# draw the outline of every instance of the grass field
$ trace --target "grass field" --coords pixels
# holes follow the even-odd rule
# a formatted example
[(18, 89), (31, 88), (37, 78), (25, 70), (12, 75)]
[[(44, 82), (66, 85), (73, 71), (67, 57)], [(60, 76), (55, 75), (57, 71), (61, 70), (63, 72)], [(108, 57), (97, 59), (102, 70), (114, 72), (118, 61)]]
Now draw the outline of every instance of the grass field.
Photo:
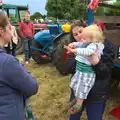
[[(37, 80), (39, 85), (39, 90), (37, 94), (31, 98), (31, 102), (33, 109), (34, 112), (39, 119), (40, 120), (68, 120), (69, 113), (68, 112), (69, 91), (69, 83), (70, 75), (68, 76), (63, 76), (58, 73), (55, 68), (52, 64), (37, 65), (33, 60), (27, 68)], [(118, 120), (108, 114), (110, 110), (116, 106), (120, 103), (120, 92), (118, 89), (112, 96), (110, 100), (107, 103), (107, 107), (104, 116), (104, 120)], [(87, 120), (86, 115), (86, 113), (84, 112), (81, 120)]]

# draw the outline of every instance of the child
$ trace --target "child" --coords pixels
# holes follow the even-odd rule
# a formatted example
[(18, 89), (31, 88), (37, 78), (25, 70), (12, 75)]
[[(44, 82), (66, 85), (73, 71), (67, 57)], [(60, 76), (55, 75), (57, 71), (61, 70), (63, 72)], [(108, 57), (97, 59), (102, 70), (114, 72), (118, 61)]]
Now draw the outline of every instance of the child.
[[(25, 108), (25, 114), (27, 114), (27, 120), (39, 120), (37, 118), (33, 113), (30, 101), (30, 97), (28, 96), (24, 96), (24, 100)], [(21, 66), (24, 66), (24, 60), (21, 58), (19, 58), (19, 62)]]
[[(83, 29), (83, 32), (81, 34), (81, 40), (76, 42), (70, 43), (67, 47), (65, 44), (64, 48), (68, 50), (69, 53), (74, 53), (76, 56), (77, 63), (76, 66), (76, 72), (73, 76), (70, 83), (70, 87), (74, 90), (76, 98), (76, 100), (73, 100), (71, 104), (70, 113), (73, 114), (77, 113), (80, 110), (84, 100), (86, 99), (89, 92), (93, 86), (95, 81), (95, 77), (96, 77), (94, 69), (92, 67), (91, 63), (89, 62), (90, 58), (91, 55), (98, 51), (99, 58), (100, 60), (102, 53), (103, 55), (104, 44), (103, 46), (104, 39), (103, 34), (100, 28), (96, 25), (92, 25)], [(76, 103), (75, 104), (75, 105), (72, 104)]]
[(39, 120), (37, 118), (33, 113), (30, 101), (30, 97), (24, 97), (25, 101), (25, 111), (27, 114), (27, 120)]

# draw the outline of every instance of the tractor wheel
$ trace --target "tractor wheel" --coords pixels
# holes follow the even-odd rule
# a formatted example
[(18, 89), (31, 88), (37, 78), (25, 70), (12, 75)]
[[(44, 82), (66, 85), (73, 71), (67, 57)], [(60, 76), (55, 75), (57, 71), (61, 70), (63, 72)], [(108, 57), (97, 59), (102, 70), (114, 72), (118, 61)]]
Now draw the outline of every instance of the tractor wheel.
[(112, 80), (110, 82), (110, 90), (114, 92), (116, 90), (117, 90), (118, 87), (120, 82), (120, 69), (116, 67), (114, 67), (112, 74)]
[(23, 41), (19, 35), (18, 38), (18, 43), (16, 49), (16, 53), (17, 55), (23, 53), (24, 42)]
[[(41, 53), (39, 51), (33, 50), (32, 51), (32, 57), (35, 62), (39, 64), (46, 63), (50, 62), (50, 59), (46, 58), (41, 58)], [(34, 40), (33, 39), (32, 46), (32, 47), (39, 48), (41, 48), (41, 45)]]
[(64, 56), (66, 53), (65, 49), (64, 48), (65, 43), (67, 46), (71, 41), (69, 37), (70, 37), (70, 34), (67, 34), (63, 35), (63, 36), (56, 39), (57, 43), (58, 44), (54, 43), (56, 45), (52, 45), (54, 46), (54, 51), (52, 57), (52, 61), (54, 65), (55, 65), (57, 70), (63, 75), (64, 75), (68, 74), (66, 70), (66, 66), (68, 65), (67, 62), (64, 61)]
[(110, 90), (114, 92), (115, 91), (117, 90), (119, 85), (120, 81), (113, 78), (110, 82)]

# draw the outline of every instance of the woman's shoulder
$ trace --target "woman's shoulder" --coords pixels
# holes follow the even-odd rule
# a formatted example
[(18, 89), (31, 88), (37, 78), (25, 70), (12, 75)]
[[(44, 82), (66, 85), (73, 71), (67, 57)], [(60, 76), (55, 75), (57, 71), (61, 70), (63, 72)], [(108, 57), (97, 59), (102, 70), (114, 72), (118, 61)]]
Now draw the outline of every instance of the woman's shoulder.
[(19, 61), (19, 60), (13, 56), (9, 54), (5, 53), (4, 53), (3, 57), (4, 55), (4, 62), (3, 66), (11, 66), (12, 68), (12, 65), (17, 63), (18, 65)]
[(115, 44), (108, 40), (105, 40), (104, 43), (104, 47), (105, 45), (103, 52), (103, 54), (109, 56), (114, 59), (117, 53), (118, 48), (119, 47), (115, 45)]
[(105, 49), (110, 50), (108, 51), (113, 51), (117, 50), (117, 46), (111, 41), (106, 39), (104, 42)]
[(16, 61), (14, 57), (10, 55), (3, 51), (3, 52), (0, 53), (0, 65), (1, 69), (5, 68), (10, 66), (12, 69), (12, 63), (14, 63)]
[(105, 39), (104, 41), (104, 45), (109, 47), (110, 46), (116, 46), (112, 41)]

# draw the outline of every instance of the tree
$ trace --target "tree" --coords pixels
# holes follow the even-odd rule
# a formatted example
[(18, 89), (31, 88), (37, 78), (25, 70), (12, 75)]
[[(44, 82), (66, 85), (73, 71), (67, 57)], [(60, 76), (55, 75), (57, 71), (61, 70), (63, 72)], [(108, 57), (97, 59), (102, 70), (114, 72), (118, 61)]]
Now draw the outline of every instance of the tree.
[(45, 10), (46, 8), (47, 12), (47, 15), (50, 16), (57, 18), (62, 18), (63, 17), (63, 13), (62, 10), (63, 12), (62, 7), (62, 0), (48, 0), (46, 4)]
[(98, 7), (98, 8), (95, 14), (97, 16), (104, 16), (105, 14), (105, 8), (103, 7)]
[[(109, 8), (107, 9), (106, 10), (106, 14), (109, 15), (120, 15), (120, 10), (119, 9)], [(120, 0), (116, 0), (118, 1), (113, 4), (116, 6), (120, 6)]]
[(37, 12), (35, 12), (32, 16), (31, 14), (31, 19), (34, 20), (35, 19), (39, 19), (43, 17), (43, 15), (41, 13)]
[(84, 19), (87, 14), (87, 10), (89, 10), (87, 8), (88, 0), (75, 0), (74, 3), (74, 7), (71, 9), (73, 9), (73, 13), (72, 16), (74, 16), (74, 19), (79, 19), (77, 18), (81, 19)]
[(89, 0), (47, 0), (46, 7), (45, 6), (47, 13), (47, 15), (50, 16), (61, 19), (73, 19), (84, 18), (85, 15), (87, 11), (87, 1)]

